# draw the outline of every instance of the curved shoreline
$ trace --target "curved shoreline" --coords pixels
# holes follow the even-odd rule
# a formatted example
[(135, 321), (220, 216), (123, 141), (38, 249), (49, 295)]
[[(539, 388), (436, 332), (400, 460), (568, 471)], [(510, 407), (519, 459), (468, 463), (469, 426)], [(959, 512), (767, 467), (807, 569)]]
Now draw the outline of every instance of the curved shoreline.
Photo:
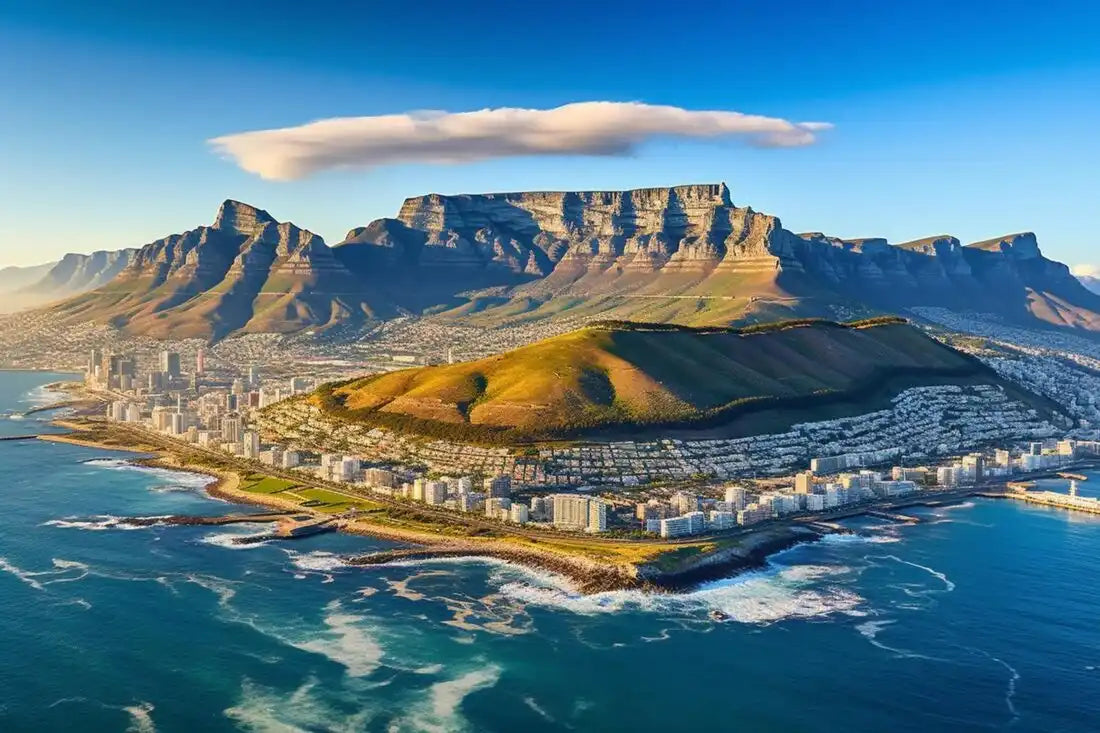
[[(344, 557), (348, 566), (380, 565), (403, 560), (429, 560), (439, 558), (491, 558), (527, 568), (553, 573), (582, 595), (621, 590), (639, 590), (656, 593), (685, 592), (707, 581), (729, 577), (766, 566), (769, 556), (799, 544), (820, 539), (818, 534), (800, 527), (781, 526), (765, 528), (736, 545), (716, 550), (680, 563), (674, 568), (661, 568), (659, 557), (641, 562), (605, 562), (586, 556), (552, 548), (531, 547), (496, 538), (463, 538), (386, 526), (363, 519), (346, 518), (336, 521), (338, 531), (406, 545), (402, 547)], [(201, 475), (213, 479), (202, 488), (211, 498), (241, 505), (262, 507), (285, 512), (319, 514), (314, 510), (296, 502), (273, 495), (247, 492), (241, 489), (242, 477), (237, 470), (188, 464), (168, 450), (114, 445), (76, 436), (82, 429), (80, 425), (59, 420), (53, 422), (75, 433), (39, 436), (43, 440), (105, 450), (142, 454), (127, 461), (133, 465)]]

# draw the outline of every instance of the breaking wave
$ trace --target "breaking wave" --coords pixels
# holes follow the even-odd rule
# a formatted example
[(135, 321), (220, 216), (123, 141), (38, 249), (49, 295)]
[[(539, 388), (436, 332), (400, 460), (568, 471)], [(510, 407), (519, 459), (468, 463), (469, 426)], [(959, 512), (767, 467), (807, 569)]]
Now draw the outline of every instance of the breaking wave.
[(127, 460), (114, 458), (95, 458), (83, 462), (84, 465), (111, 470), (132, 471), (155, 477), (164, 482), (161, 486), (151, 488), (155, 491), (182, 490), (200, 490), (217, 481), (216, 477), (188, 471), (181, 471), (151, 466), (139, 465)]
[(665, 614), (697, 615), (711, 611), (719, 611), (734, 621), (747, 624), (768, 624), (789, 619), (808, 619), (840, 613), (856, 616), (864, 614), (859, 608), (865, 599), (846, 588), (821, 582), (833, 576), (847, 575), (851, 569), (845, 566), (803, 565), (784, 566), (774, 565), (767, 569), (707, 583), (693, 591), (681, 594), (653, 594), (634, 590), (614, 591), (583, 596), (555, 582), (555, 576), (540, 573), (533, 582), (515, 581), (505, 583), (500, 590), (501, 594), (531, 605), (549, 607), (583, 615), (632, 611)]
[(124, 518), (112, 515), (93, 515), (89, 517), (81, 518), (72, 516), (59, 519), (50, 520), (43, 523), (43, 526), (52, 526), (62, 528), (80, 529), (89, 531), (124, 530), (124, 531), (146, 529), (151, 526), (164, 526), (160, 524), (138, 525), (126, 523)]

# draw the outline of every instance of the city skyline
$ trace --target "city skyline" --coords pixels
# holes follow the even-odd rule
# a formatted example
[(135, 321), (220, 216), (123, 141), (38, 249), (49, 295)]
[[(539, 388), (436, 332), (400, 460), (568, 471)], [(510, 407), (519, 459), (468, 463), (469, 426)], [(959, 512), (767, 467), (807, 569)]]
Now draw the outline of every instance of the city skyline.
[[(218, 8), (202, 3), (174, 10), (122, 6), (95, 14), (72, 2), (17, 3), (0, 11), (0, 93), (19, 101), (0, 122), (0, 149), (13, 173), (3, 183), (0, 265), (32, 265), (76, 252), (135, 246), (193, 226), (225, 197), (250, 202), (337, 243), (348, 229), (394, 213), (404, 198), (421, 194), (524, 190), (613, 190), (726, 180), (736, 203), (779, 216), (794, 231), (818, 230), (844, 237), (884, 236), (896, 242), (947, 232), (970, 242), (1015, 231), (1035, 231), (1047, 256), (1075, 265), (1091, 265), (1088, 182), (1100, 152), (1087, 139), (1098, 108), (1086, 91), (1097, 83), (1100, 53), (1086, 35), (1092, 10), (1080, 3), (1048, 3), (1040, 11), (1011, 2), (994, 18), (981, 10), (928, 2), (917, 8), (801, 8), (793, 14), (761, 5), (711, 9), (707, 24), (609, 6), (540, 18), (526, 9), (488, 4), (461, 14), (428, 5), (418, 17), (399, 7), (297, 9), (291, 4)], [(642, 115), (642, 135), (548, 152), (512, 144), (505, 153), (427, 157), (402, 150), (367, 166), (339, 159), (292, 180), (269, 180), (242, 168), (213, 142), (340, 118), (418, 120), (417, 111), (548, 110), (591, 101), (673, 108), (690, 117), (700, 112), (756, 114), (780, 123), (821, 122), (832, 125), (780, 150), (728, 130), (719, 135)], [(607, 43), (620, 34), (639, 43)], [(574, 132), (590, 132), (591, 124), (581, 120)]]

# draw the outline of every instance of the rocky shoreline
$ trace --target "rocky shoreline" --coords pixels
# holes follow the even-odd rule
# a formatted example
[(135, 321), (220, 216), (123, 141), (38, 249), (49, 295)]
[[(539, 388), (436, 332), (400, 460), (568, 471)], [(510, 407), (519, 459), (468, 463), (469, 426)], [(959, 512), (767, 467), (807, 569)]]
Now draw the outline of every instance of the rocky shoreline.
[[(446, 558), (489, 558), (559, 575), (581, 594), (588, 594), (624, 590), (638, 590), (661, 593), (684, 592), (706, 581), (728, 577), (765, 566), (769, 556), (798, 544), (815, 540), (819, 535), (807, 529), (798, 527), (774, 527), (746, 537), (743, 544), (706, 554), (671, 571), (654, 564), (608, 563), (554, 551), (525, 548), (500, 539), (463, 540), (383, 526), (356, 519), (347, 519), (336, 523), (340, 531), (403, 544), (407, 547), (346, 557), (348, 566), (363, 567), (404, 561)], [(239, 489), (241, 478), (237, 472), (207, 466), (197, 467), (185, 463), (168, 451), (121, 447), (63, 434), (40, 436), (41, 439), (109, 450), (125, 450), (146, 455), (131, 460), (132, 464), (208, 476), (214, 480), (203, 488), (211, 497), (228, 502), (276, 510), (254, 516), (258, 522), (277, 513), (302, 513), (310, 511), (295, 503), (269, 494), (252, 494)], [(161, 524), (189, 525), (219, 523), (203, 517), (130, 517), (125, 522), (138, 526)], [(59, 420), (53, 424), (79, 432), (79, 425)]]

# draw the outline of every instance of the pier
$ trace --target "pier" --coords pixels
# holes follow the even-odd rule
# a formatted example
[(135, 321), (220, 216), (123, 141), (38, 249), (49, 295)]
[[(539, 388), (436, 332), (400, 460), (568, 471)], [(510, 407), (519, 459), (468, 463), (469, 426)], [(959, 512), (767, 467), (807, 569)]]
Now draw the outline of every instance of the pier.
[(220, 526), (241, 523), (252, 523), (279, 522), (290, 518), (290, 512), (265, 512), (261, 513), (239, 513), (217, 516), (202, 516), (178, 515), (143, 517), (132, 517), (121, 519), (118, 523), (133, 526), (171, 525), (204, 526)]
[(822, 521), (812, 521), (805, 524), (807, 528), (821, 535), (834, 534), (854, 534), (854, 531), (836, 522)]
[(1100, 514), (1100, 499), (1060, 493), (1049, 491), (1032, 491), (1028, 492), (1017, 492), (1007, 496), (1011, 498), (1033, 504), (1093, 514)]
[(908, 515), (880, 510), (869, 510), (864, 513), (869, 516), (896, 522), (910, 524), (916, 524), (922, 521), (920, 518)]
[(240, 537), (233, 540), (233, 544), (244, 545), (282, 539), (300, 539), (334, 531), (339, 528), (339, 520), (343, 518), (339, 515), (319, 517), (299, 514), (294, 516), (282, 515), (277, 520), (277, 525), (274, 532), (251, 536)]

